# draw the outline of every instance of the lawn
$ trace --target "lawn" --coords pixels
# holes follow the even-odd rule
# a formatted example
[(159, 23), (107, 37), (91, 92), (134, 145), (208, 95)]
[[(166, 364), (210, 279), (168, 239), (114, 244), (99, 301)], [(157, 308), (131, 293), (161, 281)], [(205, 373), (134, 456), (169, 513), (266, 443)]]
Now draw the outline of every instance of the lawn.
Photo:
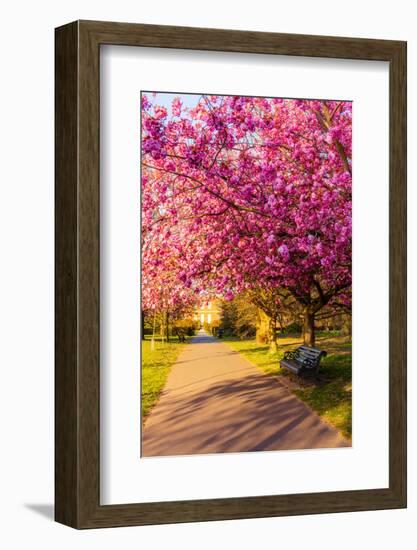
[(290, 387), (295, 394), (312, 408), (326, 421), (341, 431), (345, 437), (351, 438), (352, 430), (352, 397), (351, 344), (346, 337), (322, 334), (316, 338), (316, 347), (327, 351), (328, 355), (321, 362), (319, 382), (306, 381), (280, 368), (279, 363), (285, 351), (294, 349), (302, 344), (302, 339), (293, 337), (285, 337), (279, 338), (279, 350), (275, 353), (270, 353), (267, 345), (258, 343), (254, 340), (240, 340), (236, 338), (228, 338), (224, 339), (231, 347), (242, 354), (267, 374), (274, 376), (285, 376), (290, 383)]
[(146, 336), (146, 339), (141, 343), (142, 349), (142, 368), (141, 372), (142, 382), (142, 422), (155, 404), (165, 384), (171, 367), (176, 360), (180, 352), (187, 344), (179, 343), (177, 337), (171, 337), (171, 343), (161, 342), (161, 338), (156, 338), (155, 343), (155, 349), (151, 351), (151, 345), (150, 336)]

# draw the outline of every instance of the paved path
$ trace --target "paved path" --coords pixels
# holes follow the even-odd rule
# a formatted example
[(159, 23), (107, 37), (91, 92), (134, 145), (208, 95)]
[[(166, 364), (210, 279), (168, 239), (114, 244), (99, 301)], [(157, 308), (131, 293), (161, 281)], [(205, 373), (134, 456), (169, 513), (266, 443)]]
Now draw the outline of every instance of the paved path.
[(184, 350), (172, 368), (165, 387), (158, 401), (146, 421), (142, 441), (142, 456), (200, 454), (234, 452), (341, 447), (350, 445), (336, 430), (326, 424), (313, 412), (274, 378), (266, 375), (226, 344), (204, 333), (200, 332)]

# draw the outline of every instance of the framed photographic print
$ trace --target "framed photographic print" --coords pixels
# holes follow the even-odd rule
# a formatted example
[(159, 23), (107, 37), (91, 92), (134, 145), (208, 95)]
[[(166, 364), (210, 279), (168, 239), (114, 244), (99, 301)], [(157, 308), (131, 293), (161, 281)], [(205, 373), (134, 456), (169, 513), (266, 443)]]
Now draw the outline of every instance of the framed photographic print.
[(406, 507), (406, 42), (84, 21), (78, 21), (56, 29), (56, 520), (75, 529), (398, 508)]

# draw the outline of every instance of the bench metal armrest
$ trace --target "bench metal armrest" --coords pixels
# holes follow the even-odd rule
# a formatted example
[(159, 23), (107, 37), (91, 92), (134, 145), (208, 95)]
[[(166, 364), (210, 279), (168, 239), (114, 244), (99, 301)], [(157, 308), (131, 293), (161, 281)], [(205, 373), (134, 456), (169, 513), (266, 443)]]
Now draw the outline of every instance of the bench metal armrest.
[(295, 357), (295, 352), (293, 351), (285, 351), (284, 354), (284, 359), (294, 359)]

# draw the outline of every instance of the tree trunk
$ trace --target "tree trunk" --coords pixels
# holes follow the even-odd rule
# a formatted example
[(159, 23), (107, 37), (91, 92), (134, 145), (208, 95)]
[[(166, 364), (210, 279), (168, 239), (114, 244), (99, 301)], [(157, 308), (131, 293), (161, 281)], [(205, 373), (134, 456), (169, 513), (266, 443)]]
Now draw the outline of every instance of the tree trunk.
[(162, 310), (160, 318), (160, 332), (162, 344), (164, 342), (168, 342), (168, 325), (167, 320), (168, 322), (167, 316), (167, 312)]
[(345, 314), (342, 318), (342, 331), (341, 331), (344, 336), (352, 336), (352, 325), (350, 316), (346, 315)]
[(276, 319), (270, 319), (269, 327), (270, 339), (270, 343), (269, 352), (272, 353), (276, 352), (278, 350), (277, 335), (277, 326)]
[(155, 349), (155, 337), (156, 319), (156, 314), (154, 311), (153, 325), (153, 329), (151, 343), (151, 351), (154, 351)]
[(170, 333), (169, 320), (169, 313), (167, 310), (166, 315), (166, 340), (168, 344), (170, 341), (170, 336), (169, 331)]
[(311, 347), (315, 347), (315, 329), (314, 322), (315, 314), (310, 309), (306, 308), (304, 311), (304, 323), (303, 327), (304, 331), (304, 344)]
[(259, 343), (264, 343), (269, 342), (269, 319), (263, 311), (258, 307), (257, 313), (258, 317), (258, 321), (256, 329), (256, 341)]
[(145, 340), (145, 316), (143, 311), (141, 311), (141, 340)]

